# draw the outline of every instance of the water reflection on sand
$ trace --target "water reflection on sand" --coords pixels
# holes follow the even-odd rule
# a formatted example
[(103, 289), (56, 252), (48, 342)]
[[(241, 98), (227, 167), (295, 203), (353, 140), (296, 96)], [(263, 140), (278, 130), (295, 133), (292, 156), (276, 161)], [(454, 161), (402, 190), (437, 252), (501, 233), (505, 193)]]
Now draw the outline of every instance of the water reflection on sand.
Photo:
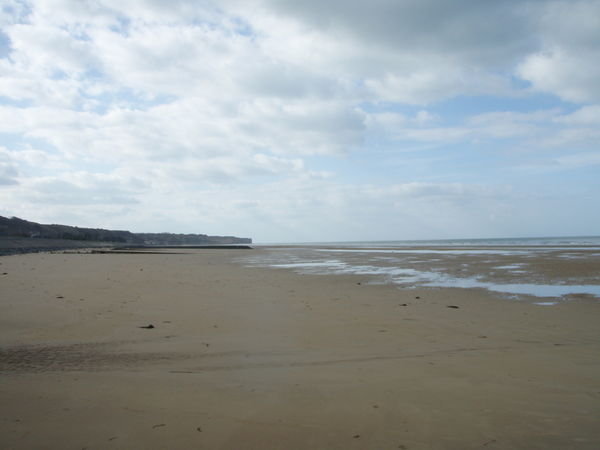
[(485, 248), (358, 248), (280, 247), (267, 249), (257, 254), (242, 258), (245, 264), (290, 269), (302, 274), (352, 274), (368, 276), (371, 283), (393, 283), (405, 288), (426, 287), (477, 288), (518, 296), (529, 296), (555, 299), (551, 301), (536, 303), (545, 306), (556, 304), (556, 300), (575, 295), (580, 295), (600, 298), (600, 254), (598, 248), (579, 247)]

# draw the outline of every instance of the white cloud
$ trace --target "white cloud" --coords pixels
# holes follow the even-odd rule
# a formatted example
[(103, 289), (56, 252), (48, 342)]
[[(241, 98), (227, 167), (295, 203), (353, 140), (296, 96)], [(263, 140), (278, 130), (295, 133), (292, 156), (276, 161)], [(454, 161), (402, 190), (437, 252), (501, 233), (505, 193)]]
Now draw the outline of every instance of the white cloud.
[(481, 2), (463, 1), (448, 4), (432, 1), (378, 1), (374, 3), (364, 2), (295, 2), (265, 1), (249, 3), (245, 11), (249, 21), (262, 31), (261, 42), (269, 53), (285, 61), (301, 62), (316, 73), (326, 73), (340, 80), (366, 81), (367, 90), (361, 93), (367, 98), (423, 104), (465, 93), (474, 94), (485, 92), (511, 92), (511, 82), (496, 73), (517, 62), (524, 51), (534, 48), (534, 43), (527, 28), (529, 23), (517, 2), (497, 2), (483, 6)]
[(571, 125), (600, 125), (600, 105), (589, 105), (581, 108), (570, 114), (555, 118), (557, 122), (563, 123)]
[(421, 61), (412, 65), (413, 70), (405, 74), (389, 73), (379, 77), (366, 80), (366, 85), (378, 99), (418, 105), (431, 103), (461, 95), (472, 95), (483, 94), (492, 92), (506, 94), (511, 92), (510, 84), (507, 80), (495, 75), (481, 71), (461, 68), (454, 62), (445, 63), (444, 58), (439, 58), (439, 61), (431, 61), (422, 69), (417, 69), (424, 63)]
[(477, 115), (470, 118), (469, 122), (474, 132), (481, 137), (506, 139), (513, 138), (523, 138), (531, 140), (538, 137), (543, 134), (547, 137), (549, 132), (553, 134), (551, 131), (547, 130), (547, 124), (560, 114), (560, 110), (540, 110), (526, 113), (510, 111), (506, 111), (487, 113)]
[(465, 122), (455, 126), (441, 126), (439, 119), (423, 110), (412, 117), (404, 114), (387, 112), (367, 114), (366, 124), (369, 133), (379, 136), (384, 136), (398, 142), (431, 144), (437, 146), (458, 143), (497, 143), (507, 139), (512, 141), (511, 147), (526, 148), (530, 151), (544, 151), (548, 148), (560, 149), (567, 153), (587, 148), (591, 149), (596, 148), (600, 135), (597, 125), (600, 121), (600, 111), (596, 105), (589, 105), (568, 114), (558, 108), (537, 110), (528, 112), (498, 111), (470, 116)]
[(22, 21), (27, 15), (27, 9), (26, 5), (22, 2), (17, 0), (4, 0), (3, 3), (2, 8), (0, 8), (0, 28), (18, 22)]
[(600, 165), (600, 152), (596, 151), (597, 152), (580, 153), (562, 156), (557, 158), (556, 161), (561, 165), (565, 166), (569, 168), (588, 167), (593, 166)]
[[(70, 33), (64, 30), (49, 26), (37, 26), (26, 24), (18, 24), (10, 27), (10, 35), (13, 63), (17, 66), (39, 74), (47, 76), (76, 75), (86, 71), (90, 66), (96, 64), (92, 55), (93, 47), (89, 41), (77, 39)], [(63, 73), (53, 73), (59, 71)]]
[[(493, 148), (511, 142), (503, 151), (514, 156), (523, 149), (558, 167), (571, 169), (596, 164), (599, 89), (597, 1), (523, 1), (483, 2), (476, 0), (445, 2), (432, 0), (318, 1), (225, 0), (218, 2), (138, 0), (52, 0), (26, 3), (7, 0), (0, 13), (0, 23), (8, 43), (0, 53), (0, 132), (4, 148), (0, 154), (0, 204), (18, 214), (57, 221), (62, 213), (81, 224), (146, 229), (150, 223), (166, 229), (236, 234), (235, 225), (243, 224), (259, 235), (268, 223), (275, 235), (316, 240), (319, 230), (333, 240), (337, 229), (346, 229), (343, 239), (368, 234), (371, 239), (397, 229), (417, 237), (420, 232), (470, 235), (466, 222), (492, 227), (493, 211), (512, 211), (501, 198), (513, 198), (500, 179), (490, 180), (490, 187), (466, 182), (471, 173), (396, 174), (393, 162), (405, 158), (403, 168), (415, 161), (408, 153), (441, 149), (445, 151), (422, 156), (422, 161), (443, 157), (449, 162), (459, 147)], [(464, 97), (526, 98), (535, 91), (544, 91), (581, 105), (573, 112), (545, 106), (521, 112), (486, 106), (487, 114), (450, 109), (449, 104)], [(378, 158), (382, 172), (376, 184), (362, 166)], [(440, 211), (448, 218), (435, 226), (430, 223)], [(519, 88), (518, 77), (531, 82), (533, 89)]]
[(600, 35), (600, 2), (593, 0), (576, 0), (572, 1), (558, 1), (548, 2), (547, 6), (542, 12), (540, 23), (540, 37), (542, 45), (539, 50), (526, 56), (518, 71), (523, 78), (532, 82), (534, 88), (555, 94), (569, 101), (586, 103), (600, 101), (600, 68), (596, 62), (600, 59), (600, 48), (598, 44)]
[[(307, 27), (354, 41), (361, 41), (374, 46), (394, 51), (411, 49), (418, 53), (453, 53), (473, 61), (514, 59), (514, 55), (527, 49), (531, 38), (527, 29), (528, 21), (521, 13), (520, 7), (523, 2), (513, 1), (496, 2), (487, 4), (471, 0), (461, 0), (449, 3), (432, 0), (411, 0), (402, 2), (379, 0), (371, 2), (334, 0), (326, 3), (314, 0), (300, 2), (271, 0), (260, 2), (268, 12), (304, 23)], [(512, 26), (507, 30), (506, 23)]]
[(594, 61), (600, 59), (600, 50), (584, 51), (579, 50), (575, 53), (571, 51), (557, 48), (530, 56), (521, 66), (519, 72), (522, 77), (531, 81), (536, 89), (553, 93), (571, 102), (588, 102), (600, 100), (600, 69)]
[(174, 164), (161, 164), (160, 167), (156, 166), (156, 171), (164, 177), (165, 181), (176, 179), (180, 183), (196, 184), (200, 186), (208, 184), (226, 184), (237, 183), (253, 178), (279, 176), (288, 176), (298, 173), (303, 173), (304, 165), (302, 159), (289, 159), (260, 154), (255, 154), (245, 160), (229, 157), (221, 157), (202, 159), (183, 159)]
[(32, 184), (28, 186), (30, 192), (23, 197), (35, 204), (62, 206), (83, 205), (89, 206), (96, 205), (116, 205), (138, 203), (135, 197), (127, 193), (127, 188), (122, 185), (122, 181), (113, 177), (102, 179), (85, 174), (82, 179), (71, 181), (67, 178), (44, 178), (38, 179)]
[(17, 167), (17, 166), (13, 160), (12, 154), (5, 149), (0, 148), (0, 186), (4, 186), (18, 184), (18, 177), (19, 173)]

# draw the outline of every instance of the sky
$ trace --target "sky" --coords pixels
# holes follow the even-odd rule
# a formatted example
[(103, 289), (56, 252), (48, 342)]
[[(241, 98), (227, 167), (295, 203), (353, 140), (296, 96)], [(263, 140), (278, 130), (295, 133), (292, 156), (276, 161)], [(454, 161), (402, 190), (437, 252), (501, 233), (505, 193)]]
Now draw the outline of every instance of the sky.
[(197, 233), (251, 237), (256, 242), (288, 242), (600, 235), (600, 0), (367, 0), (126, 0), (0, 0), (0, 214), (34, 221), (145, 232)]

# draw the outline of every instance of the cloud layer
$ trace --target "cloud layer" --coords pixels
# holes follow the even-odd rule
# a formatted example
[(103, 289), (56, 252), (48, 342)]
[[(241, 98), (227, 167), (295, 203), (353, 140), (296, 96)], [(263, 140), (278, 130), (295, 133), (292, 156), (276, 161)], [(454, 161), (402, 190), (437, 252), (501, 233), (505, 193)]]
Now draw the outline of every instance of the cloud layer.
[[(586, 202), (598, 192), (600, 108), (600, 5), (599, 1), (505, 1), (501, 2), (420, 0), (330, 1), (229, 0), (218, 2), (136, 0), (131, 2), (55, 0), (36, 2), (8, 0), (0, 11), (0, 214), (17, 215), (34, 220), (131, 229), (135, 231), (173, 231), (249, 235), (260, 241), (417, 238), (592, 233), (583, 223), (599, 219)], [(566, 218), (573, 213), (582, 216), (581, 225)], [(556, 189), (556, 177), (563, 179), (563, 189)]]

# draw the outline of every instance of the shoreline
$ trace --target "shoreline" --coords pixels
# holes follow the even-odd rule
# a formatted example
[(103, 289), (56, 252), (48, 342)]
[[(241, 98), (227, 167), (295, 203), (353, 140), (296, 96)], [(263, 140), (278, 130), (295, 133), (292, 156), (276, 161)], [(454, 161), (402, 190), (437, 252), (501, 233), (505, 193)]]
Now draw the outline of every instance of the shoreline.
[(394, 284), (400, 288), (422, 287), (441, 288), (487, 289), (509, 297), (519, 298), (526, 297), (556, 300), (585, 297), (600, 299), (600, 248), (583, 248), (578, 246), (562, 247), (463, 247), (457, 248), (435, 247), (369, 248), (331, 247), (318, 247), (276, 247), (268, 248), (256, 257), (250, 254), (238, 259), (241, 263), (253, 266), (292, 270), (299, 274), (337, 275), (344, 274), (362, 275), (370, 283)]
[(169, 246), (167, 245), (135, 245), (116, 242), (101, 242), (80, 240), (60, 239), (30, 238), (3, 236), (0, 239), (0, 257), (21, 254), (74, 250), (81, 250), (81, 251), (93, 249), (97, 251), (103, 251), (97, 249), (104, 249), (104, 251), (135, 250), (145, 251), (149, 250), (174, 249), (250, 249), (251, 245), (239, 244), (190, 245)]
[(0, 444), (6, 448), (218, 448), (227, 449), (310, 448), (505, 449), (596, 449), (600, 444), (599, 418), (600, 340), (600, 301), (576, 297), (547, 309), (522, 301), (507, 301), (503, 296), (481, 289), (416, 287), (406, 290), (390, 284), (369, 284), (361, 274), (298, 275), (291, 270), (245, 266), (238, 260), (243, 255), (267, 255), (270, 249), (254, 248), (250, 254), (198, 248), (178, 254), (127, 254), (39, 253), (0, 258), (0, 338)]
[(27, 238), (13, 237), (8, 237), (4, 236), (0, 238), (0, 257), (14, 255), (57, 251), (74, 250), (85, 250), (91, 248), (110, 248), (117, 243), (107, 242), (82, 241), (63, 239)]

